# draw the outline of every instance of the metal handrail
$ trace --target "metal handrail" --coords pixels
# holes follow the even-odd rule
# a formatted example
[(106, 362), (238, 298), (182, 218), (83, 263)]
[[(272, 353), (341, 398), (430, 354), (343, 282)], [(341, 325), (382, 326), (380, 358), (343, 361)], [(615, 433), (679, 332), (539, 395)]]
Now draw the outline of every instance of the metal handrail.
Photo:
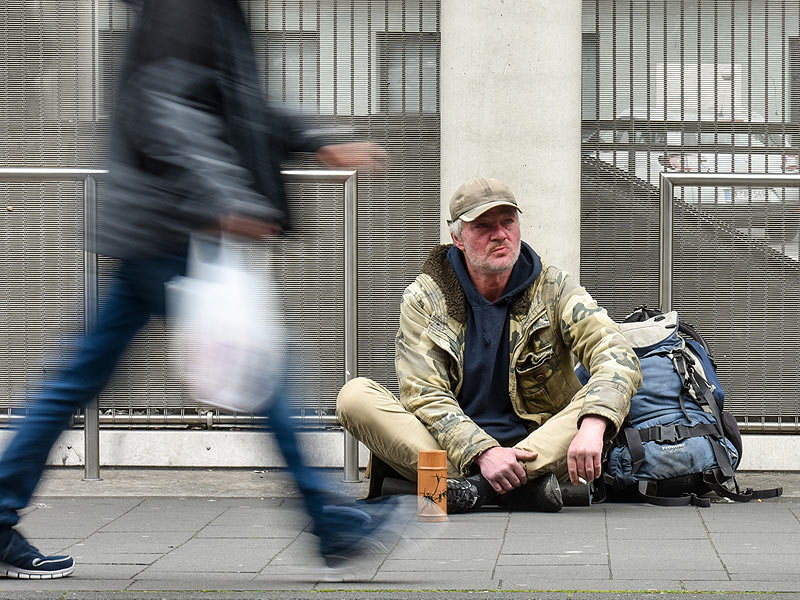
[(800, 187), (800, 175), (782, 174), (737, 174), (691, 173), (661, 172), (659, 177), (660, 197), (660, 212), (659, 217), (660, 231), (659, 290), (659, 307), (664, 312), (671, 310), (672, 292), (673, 243), (674, 186), (748, 186), (783, 187)]
[[(357, 170), (316, 170), (296, 169), (280, 171), (287, 182), (297, 182), (342, 183), (344, 195), (344, 306), (344, 358), (345, 382), (357, 376), (358, 347), (357, 296)], [(93, 247), (96, 230), (97, 202), (97, 182), (108, 176), (109, 170), (69, 168), (0, 168), (0, 181), (74, 181), (83, 183), (84, 209), (84, 229), (87, 247)], [(99, 480), (99, 422), (120, 422), (120, 416), (100, 416), (98, 401), (95, 397), (84, 409), (85, 480)], [(85, 327), (88, 331), (95, 325), (97, 312), (97, 254), (84, 250), (84, 285)], [(344, 429), (344, 482), (359, 482), (358, 441)], [(198, 415), (198, 421), (213, 423), (229, 422), (227, 418), (202, 416)], [(304, 420), (333, 424), (336, 417), (299, 417)], [(164, 416), (142, 421), (132, 418), (126, 421), (130, 423), (161, 422)]]
[[(673, 246), (674, 186), (693, 186), (702, 187), (706, 186), (787, 187), (800, 187), (800, 175), (786, 174), (732, 174), (661, 172), (659, 179), (660, 204), (659, 209), (660, 240), (659, 245), (659, 309), (664, 312), (672, 311), (672, 277), (674, 248)], [(798, 430), (798, 423), (765, 423), (751, 424), (748, 419), (738, 422), (742, 431), (777, 432)]]

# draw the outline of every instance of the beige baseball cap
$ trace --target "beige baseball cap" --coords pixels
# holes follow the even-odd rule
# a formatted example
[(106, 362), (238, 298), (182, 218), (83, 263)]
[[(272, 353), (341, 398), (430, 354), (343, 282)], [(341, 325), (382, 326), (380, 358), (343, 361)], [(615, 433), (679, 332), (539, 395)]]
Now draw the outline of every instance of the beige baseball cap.
[(461, 185), (452, 196), (449, 206), (450, 214), (450, 223), (460, 219), (465, 222), (471, 222), (485, 212), (498, 206), (511, 206), (521, 213), (520, 209), (514, 196), (506, 184), (496, 179), (488, 178), (476, 178)]

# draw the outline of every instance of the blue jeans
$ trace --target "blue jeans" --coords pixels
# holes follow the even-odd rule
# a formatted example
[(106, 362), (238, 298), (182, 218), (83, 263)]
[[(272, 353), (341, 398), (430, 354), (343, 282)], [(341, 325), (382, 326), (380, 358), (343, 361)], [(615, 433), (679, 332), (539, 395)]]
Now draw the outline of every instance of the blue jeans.
[[(96, 328), (83, 337), (73, 358), (67, 362), (54, 379), (43, 383), (34, 394), (28, 415), (22, 421), (0, 461), (0, 529), (12, 527), (19, 521), (18, 511), (26, 507), (41, 476), (48, 456), (53, 445), (69, 423), (70, 417), (100, 392), (111, 377), (123, 353), (135, 335), (147, 322), (151, 316), (165, 314), (164, 284), (175, 276), (183, 275), (186, 270), (186, 255), (181, 254), (148, 259), (123, 261), (115, 275), (111, 288), (99, 316)], [(300, 490), (309, 514), (318, 522), (324, 494), (313, 471), (304, 464), (285, 399), (287, 390), (285, 386), (263, 409), (286, 463)]]

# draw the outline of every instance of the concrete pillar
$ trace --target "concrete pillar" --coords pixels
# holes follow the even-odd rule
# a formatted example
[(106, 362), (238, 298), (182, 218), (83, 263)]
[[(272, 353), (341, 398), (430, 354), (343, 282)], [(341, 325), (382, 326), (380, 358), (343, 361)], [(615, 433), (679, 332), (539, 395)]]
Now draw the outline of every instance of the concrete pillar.
[(555, 2), (544, 0), (441, 0), (441, 173), (443, 240), (450, 240), (445, 223), (449, 197), (464, 180), (478, 176), (492, 176), (507, 182), (523, 209), (522, 237), (548, 262), (579, 276), (580, 245), (581, 2), (574, 0)]

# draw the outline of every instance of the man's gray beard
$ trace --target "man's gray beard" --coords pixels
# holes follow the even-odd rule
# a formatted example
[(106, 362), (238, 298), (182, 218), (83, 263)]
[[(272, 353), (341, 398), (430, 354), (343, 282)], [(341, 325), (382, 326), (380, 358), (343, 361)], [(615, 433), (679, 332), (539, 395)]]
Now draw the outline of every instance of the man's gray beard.
[(517, 246), (510, 262), (510, 266), (502, 266), (491, 264), (486, 260), (480, 259), (474, 255), (472, 248), (465, 244), (465, 253), (468, 261), (479, 271), (489, 274), (500, 274), (512, 269), (518, 260), (521, 248), (521, 244)]

